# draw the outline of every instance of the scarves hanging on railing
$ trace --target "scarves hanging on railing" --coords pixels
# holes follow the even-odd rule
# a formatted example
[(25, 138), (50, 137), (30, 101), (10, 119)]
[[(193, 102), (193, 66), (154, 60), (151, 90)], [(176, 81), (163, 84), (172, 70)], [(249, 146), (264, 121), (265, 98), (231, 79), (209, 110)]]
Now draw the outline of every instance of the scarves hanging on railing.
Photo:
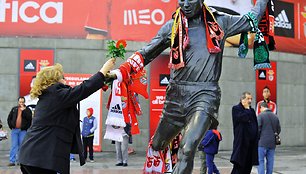
[[(170, 61), (168, 67), (173, 69), (177, 69), (181, 68), (185, 66), (184, 59), (184, 55), (183, 51), (188, 48), (189, 41), (188, 30), (188, 20), (186, 16), (182, 13), (180, 8), (178, 8), (174, 16), (174, 20), (172, 28), (171, 38), (170, 57)], [(219, 41), (223, 38), (224, 34), (221, 28), (214, 17), (208, 6), (207, 7), (205, 3), (203, 5), (204, 26), (206, 27), (206, 32), (207, 48), (209, 52), (213, 54), (221, 52), (221, 47), (220, 49)]]

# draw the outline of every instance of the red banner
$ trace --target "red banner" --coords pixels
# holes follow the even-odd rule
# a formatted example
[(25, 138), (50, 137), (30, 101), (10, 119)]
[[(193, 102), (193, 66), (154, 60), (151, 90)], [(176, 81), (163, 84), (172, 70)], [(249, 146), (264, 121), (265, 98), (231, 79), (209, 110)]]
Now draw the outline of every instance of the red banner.
[(0, 35), (11, 36), (24, 36), (47, 37), (80, 37), (84, 38), (86, 35), (84, 28), (85, 21), (89, 10), (89, 5), (88, 1), (78, 0), (72, 1), (56, 0), (58, 1), (48, 0), (0, 0)]
[(150, 65), (150, 88), (149, 86), (150, 92), (150, 137), (152, 137), (153, 136), (159, 122), (161, 115), (165, 98), (166, 86), (168, 85), (170, 77), (170, 71), (168, 67), (167, 66), (169, 62), (169, 55), (161, 55), (153, 61)]
[[(164, 24), (170, 19), (177, 6), (177, 0), (135, 0), (131, 1), (109, 0), (90, 0), (86, 1), (82, 0), (67, 1), (61, 0), (0, 0), (0, 36), (19, 36), (42, 37), (69, 38), (113, 39), (115, 40), (124, 39), (134, 41), (150, 41), (160, 28)], [(306, 54), (306, 0), (275, 0), (275, 31), (276, 51)], [(244, 14), (250, 10), (252, 6), (251, 1), (241, 0), (204, 0), (208, 5), (231, 14)], [(227, 39), (226, 46), (238, 46), (240, 36)]]
[(107, 4), (104, 0), (101, 4), (101, 0), (93, 0), (92, 5), (86, 23), (86, 29), (89, 33), (94, 34), (98, 34), (103, 35), (108, 38), (111, 38), (116, 40), (121, 39), (142, 41), (146, 41), (151, 40), (152, 37), (156, 35), (161, 26), (171, 18), (173, 12), (175, 11), (176, 7), (177, 0), (135, 0), (131, 1), (113, 0), (107, 0)]
[(82, 0), (67, 1), (61, 0), (1, 0), (0, 3), (0, 35), (9, 36), (25, 36), (48, 37), (84, 38), (89, 34), (100, 34), (105, 38), (109, 38), (117, 40), (122, 39), (141, 41), (148, 41), (156, 34), (158, 30), (164, 23), (170, 19), (172, 14), (176, 8), (177, 0), (135, 0), (131, 1), (111, 0), (90, 0), (86, 1)]
[(21, 96), (25, 96), (29, 94), (31, 87), (31, 82), (33, 77), (37, 75), (35, 74), (40, 71), (43, 67), (53, 65), (54, 57), (54, 50), (47, 49), (43, 50), (27, 49), (20, 49), (20, 61), (19, 78), (20, 76), (19, 83), (20, 83), (19, 88), (19, 95)]
[(278, 0), (275, 5), (275, 32), (276, 50), (278, 51), (296, 53), (302, 54), (306, 55), (306, 0), (284, 0), (282, 1)]
[(263, 100), (263, 90), (266, 85), (270, 90), (271, 96), (270, 95), (270, 100), (276, 103), (277, 103), (277, 62), (271, 62), (272, 69), (262, 69), (256, 70), (256, 102)]
[[(306, 0), (275, 0), (273, 5), (275, 21), (274, 22), (274, 28), (276, 47), (276, 51), (293, 53), (302, 54), (306, 55)], [(238, 15), (242, 15), (247, 13), (252, 7), (251, 1), (243, 0), (204, 0), (208, 5), (213, 7), (220, 11), (223, 11), (229, 14)], [(240, 35), (236, 35), (227, 39), (225, 45), (230, 46), (238, 47), (240, 39)], [(249, 42), (251, 46), (255, 36), (251, 36)]]

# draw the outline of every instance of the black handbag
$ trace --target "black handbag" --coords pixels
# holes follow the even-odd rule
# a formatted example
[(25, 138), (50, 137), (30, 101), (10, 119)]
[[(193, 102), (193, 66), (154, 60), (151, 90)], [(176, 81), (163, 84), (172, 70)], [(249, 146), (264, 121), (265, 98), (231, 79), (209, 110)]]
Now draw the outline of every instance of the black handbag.
[(281, 140), (280, 136), (276, 133), (275, 134), (275, 141), (276, 145), (281, 145)]
[(281, 145), (281, 139), (278, 133), (276, 132), (272, 123), (272, 121), (270, 117), (268, 117), (270, 121), (274, 134), (275, 138), (275, 144), (277, 145)]

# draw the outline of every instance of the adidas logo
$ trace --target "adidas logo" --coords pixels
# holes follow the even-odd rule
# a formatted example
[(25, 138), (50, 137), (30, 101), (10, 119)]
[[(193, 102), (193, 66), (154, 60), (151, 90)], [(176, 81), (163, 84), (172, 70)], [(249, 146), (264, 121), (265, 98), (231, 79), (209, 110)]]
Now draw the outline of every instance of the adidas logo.
[(282, 10), (275, 19), (275, 27), (277, 27), (287, 29), (292, 29), (292, 25), (290, 21), (289, 21), (286, 13), (285, 10)]
[(30, 62), (31, 63), (28, 63), (25, 67), (26, 70), (35, 70), (35, 69), (34, 65)]
[(167, 78), (168, 77), (164, 77), (160, 82), (160, 84), (167, 85), (169, 84), (169, 82)]
[(261, 72), (259, 76), (259, 78), (264, 79), (266, 79), (265, 73), (263, 72)]
[(121, 108), (119, 104), (116, 104), (116, 105), (112, 107), (110, 112), (122, 114)]

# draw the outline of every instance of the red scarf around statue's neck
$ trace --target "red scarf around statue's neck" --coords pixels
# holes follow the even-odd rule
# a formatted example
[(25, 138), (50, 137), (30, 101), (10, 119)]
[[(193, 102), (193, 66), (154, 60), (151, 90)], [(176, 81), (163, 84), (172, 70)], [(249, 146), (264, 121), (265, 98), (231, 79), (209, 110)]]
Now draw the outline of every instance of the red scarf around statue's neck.
[[(178, 8), (174, 16), (174, 20), (172, 28), (171, 39), (171, 44), (170, 57), (169, 68), (176, 69), (178, 69), (185, 66), (183, 54), (183, 50), (187, 49), (189, 43), (188, 28), (188, 19), (184, 15), (181, 10), (182, 9)], [(221, 48), (220, 47), (219, 42), (223, 37), (224, 33), (220, 26), (218, 24), (208, 6), (204, 3), (203, 6), (204, 25), (206, 28), (206, 32), (207, 48), (209, 52), (213, 54), (221, 52)]]

